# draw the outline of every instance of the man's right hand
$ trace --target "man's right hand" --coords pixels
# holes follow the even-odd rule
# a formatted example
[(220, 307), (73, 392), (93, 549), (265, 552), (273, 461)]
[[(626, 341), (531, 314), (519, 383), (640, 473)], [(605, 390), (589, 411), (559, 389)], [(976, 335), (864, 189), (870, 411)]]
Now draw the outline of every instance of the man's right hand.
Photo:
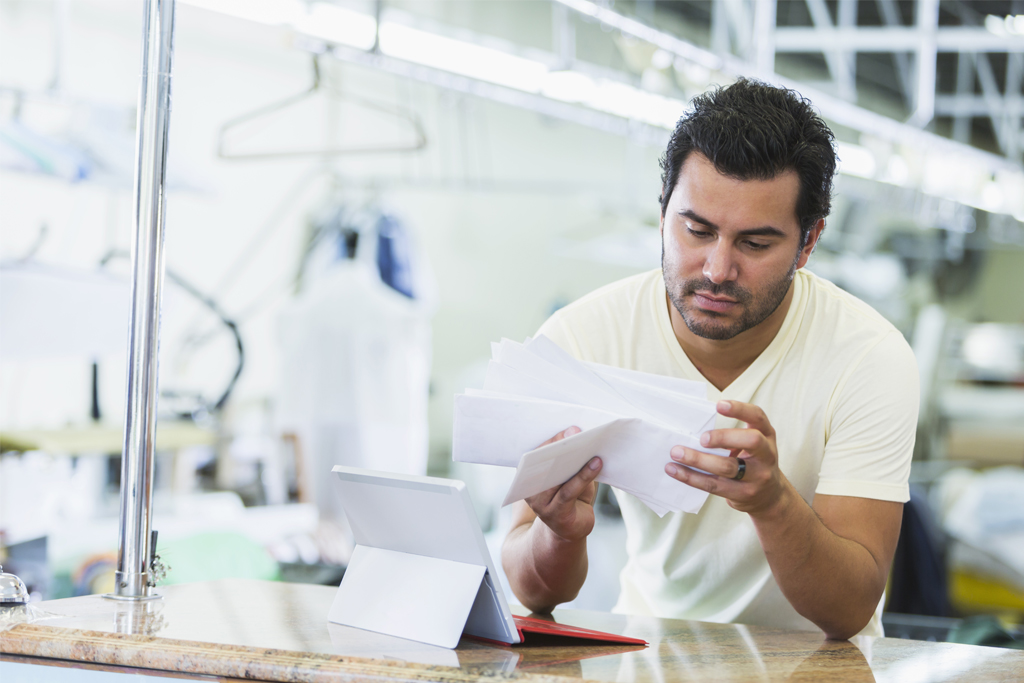
[[(561, 485), (516, 503), (513, 508), (511, 527), (502, 549), (502, 561), (513, 591), (523, 605), (536, 612), (548, 612), (557, 605), (574, 599), (583, 585), (587, 572), (586, 536), (593, 530), (595, 519), (593, 506), (597, 490), (596, 478), (601, 468), (601, 460), (595, 456), (574, 477)], [(579, 428), (571, 427), (541, 445), (547, 445), (580, 432)]]
[[(586, 537), (593, 530), (595, 519), (593, 506), (597, 491), (597, 484), (595, 480), (601, 469), (602, 463), (600, 457), (593, 457), (574, 477), (562, 484), (525, 499), (526, 503), (554, 535), (565, 541), (575, 541)], [(579, 427), (571, 427), (544, 442), (541, 446), (556, 442), (580, 432)]]

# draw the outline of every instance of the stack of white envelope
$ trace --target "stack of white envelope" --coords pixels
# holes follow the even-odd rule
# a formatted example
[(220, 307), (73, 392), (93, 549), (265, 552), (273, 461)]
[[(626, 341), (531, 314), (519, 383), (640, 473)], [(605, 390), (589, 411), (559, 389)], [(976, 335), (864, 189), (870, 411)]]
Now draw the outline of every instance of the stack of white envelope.
[[(637, 497), (661, 517), (669, 511), (698, 512), (708, 494), (671, 478), (665, 472), (672, 446), (681, 445), (727, 457), (728, 451), (701, 447), (700, 434), (715, 427), (716, 405), (706, 399), (706, 385), (702, 383), (579, 361), (542, 335), (521, 344), (504, 339), (493, 347), (483, 390), (470, 389), (455, 398), (453, 460), (518, 468), (503, 506), (534, 495), (569, 480), (594, 456), (601, 456), (604, 466), (596, 479)], [(542, 447), (537, 446), (572, 425), (581, 428), (580, 433)]]

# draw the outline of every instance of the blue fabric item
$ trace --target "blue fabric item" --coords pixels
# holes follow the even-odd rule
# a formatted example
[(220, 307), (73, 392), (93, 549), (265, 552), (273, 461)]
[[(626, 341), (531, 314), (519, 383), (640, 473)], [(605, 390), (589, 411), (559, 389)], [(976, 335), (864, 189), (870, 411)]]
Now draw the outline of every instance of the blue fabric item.
[(14, 151), (16, 155), (0, 154), (3, 161), (2, 166), (14, 170), (37, 172), (75, 182), (87, 179), (93, 173), (95, 165), (86, 153), (72, 143), (50, 136), (45, 135), (29, 128), (17, 121), (12, 121), (0, 126), (0, 144)]
[(413, 283), (411, 260), (411, 248), (408, 232), (401, 222), (391, 216), (381, 214), (376, 226), (378, 243), (377, 256), (377, 263), (382, 281), (393, 289), (410, 298), (415, 298)]
[(919, 486), (911, 485), (910, 500), (904, 506), (901, 532), (894, 558), (887, 611), (901, 613), (943, 617), (951, 614), (948, 596), (944, 539), (936, 524), (925, 494)]

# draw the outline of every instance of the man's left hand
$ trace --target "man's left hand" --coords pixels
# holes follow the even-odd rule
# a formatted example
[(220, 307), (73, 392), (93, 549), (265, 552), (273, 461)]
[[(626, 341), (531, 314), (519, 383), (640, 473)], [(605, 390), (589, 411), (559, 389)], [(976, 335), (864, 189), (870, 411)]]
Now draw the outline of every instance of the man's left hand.
[[(665, 470), (672, 477), (691, 486), (725, 498), (734, 509), (753, 514), (767, 512), (783, 499), (788, 483), (778, 466), (778, 455), (775, 432), (763, 410), (758, 406), (737, 401), (720, 401), (717, 405), (718, 414), (738, 420), (745, 424), (744, 428), (710, 430), (702, 435), (701, 442), (704, 447), (730, 449), (730, 456), (725, 458), (681, 446), (674, 446), (669, 454), (674, 462), (666, 464)], [(741, 479), (736, 480), (742, 462), (745, 469)]]

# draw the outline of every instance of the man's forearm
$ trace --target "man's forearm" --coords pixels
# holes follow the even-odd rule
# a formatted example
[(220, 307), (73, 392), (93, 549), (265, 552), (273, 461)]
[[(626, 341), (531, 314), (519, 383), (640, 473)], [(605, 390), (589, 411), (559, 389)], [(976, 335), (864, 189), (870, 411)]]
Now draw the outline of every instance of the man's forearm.
[(513, 592), (524, 606), (539, 614), (549, 612), (557, 605), (574, 599), (585, 581), (588, 568), (585, 538), (573, 541), (567, 541), (556, 536), (538, 517), (531, 522), (523, 523), (510, 531), (502, 548), (502, 562)]
[(855, 635), (867, 624), (876, 608), (885, 584), (889, 560), (874, 557), (865, 546), (836, 534), (825, 525), (816, 513), (787, 481), (786, 492), (770, 510), (751, 516), (775, 579), (783, 593), (797, 611), (822, 629), (829, 638), (845, 639)]

